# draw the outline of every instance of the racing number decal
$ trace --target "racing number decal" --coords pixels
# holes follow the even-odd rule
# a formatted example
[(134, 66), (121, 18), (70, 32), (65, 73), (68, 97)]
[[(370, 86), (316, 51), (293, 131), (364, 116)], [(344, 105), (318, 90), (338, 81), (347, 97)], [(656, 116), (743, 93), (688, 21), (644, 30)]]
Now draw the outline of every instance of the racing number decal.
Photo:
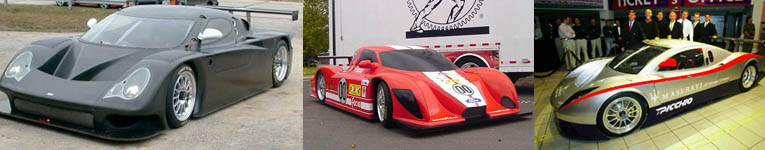
[(453, 90), (459, 94), (468, 96), (473, 95), (473, 90), (469, 87), (466, 85), (457, 83), (452, 86)]
[(339, 81), (338, 86), (338, 98), (341, 103), (346, 104), (347, 98), (347, 83), (345, 78), (343, 78)]

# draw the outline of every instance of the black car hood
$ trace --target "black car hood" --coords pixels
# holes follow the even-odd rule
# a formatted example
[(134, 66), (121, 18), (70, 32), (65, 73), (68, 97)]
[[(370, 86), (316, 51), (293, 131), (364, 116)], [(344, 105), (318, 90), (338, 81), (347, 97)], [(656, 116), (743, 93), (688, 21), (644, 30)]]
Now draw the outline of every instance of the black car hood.
[(39, 62), (43, 62), (37, 69), (57, 77), (71, 80), (86, 81), (111, 81), (116, 80), (129, 70), (128, 69), (147, 56), (163, 50), (132, 48), (121, 47), (83, 42), (76, 38), (72, 38), (56, 46), (51, 46), (49, 51), (43, 51), (51, 54), (43, 54), (41, 58), (34, 58)]

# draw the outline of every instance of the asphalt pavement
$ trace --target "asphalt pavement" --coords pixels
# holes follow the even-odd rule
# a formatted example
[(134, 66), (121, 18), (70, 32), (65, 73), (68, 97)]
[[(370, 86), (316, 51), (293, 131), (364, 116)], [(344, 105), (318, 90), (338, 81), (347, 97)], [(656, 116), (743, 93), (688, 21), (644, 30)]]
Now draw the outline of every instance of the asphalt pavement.
[[(308, 79), (303, 79), (303, 98), (304, 114), (303, 118), (304, 128), (304, 149), (330, 150), (343, 149), (363, 150), (368, 149), (462, 149), (479, 150), (486, 149), (490, 150), (505, 149), (533, 149), (533, 122), (532, 115), (498, 121), (485, 122), (480, 124), (450, 128), (440, 131), (421, 133), (412, 132), (400, 128), (394, 129), (386, 129), (378, 122), (366, 119), (325, 104), (321, 103), (310, 96), (310, 85)], [(533, 105), (533, 78), (523, 78), (516, 86), (521, 109), (525, 112), (531, 112)]]

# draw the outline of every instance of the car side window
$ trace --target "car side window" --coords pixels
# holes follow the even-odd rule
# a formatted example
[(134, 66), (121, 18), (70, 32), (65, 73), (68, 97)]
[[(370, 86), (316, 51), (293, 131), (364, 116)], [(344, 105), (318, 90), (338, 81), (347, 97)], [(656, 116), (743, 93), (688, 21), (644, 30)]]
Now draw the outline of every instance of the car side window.
[[(703, 51), (700, 49), (694, 49), (690, 50), (687, 50), (679, 53), (671, 57), (660, 65), (660, 67), (659, 71), (667, 71), (687, 69), (695, 68), (700, 67), (705, 65), (705, 60), (703, 55)], [(665, 65), (666, 62), (672, 62), (666, 64), (672, 64), (670, 65)]]
[(207, 28), (211, 28), (219, 30), (223, 35), (224, 37), (228, 35), (231, 31), (233, 26), (232, 21), (230, 21), (226, 19), (218, 18), (214, 18), (209, 21), (206, 27)]
[(360, 55), (359, 60), (359, 62), (366, 60), (370, 60), (372, 62), (378, 62), (376, 54), (373, 51), (369, 50), (363, 50)]

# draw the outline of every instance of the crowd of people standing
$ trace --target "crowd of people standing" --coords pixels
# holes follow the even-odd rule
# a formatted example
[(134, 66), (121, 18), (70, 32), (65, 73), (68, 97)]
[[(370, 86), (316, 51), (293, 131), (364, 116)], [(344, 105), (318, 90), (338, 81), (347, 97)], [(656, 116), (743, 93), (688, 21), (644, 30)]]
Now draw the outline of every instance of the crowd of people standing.
[[(637, 16), (635, 10), (630, 10), (627, 17), (628, 19), (623, 23), (619, 20), (604, 20), (606, 24), (602, 26), (598, 25), (599, 20), (594, 18), (589, 20), (589, 24), (584, 25), (581, 18), (566, 17), (555, 19), (546, 25), (547, 31), (535, 31), (536, 34), (545, 34), (544, 37), (541, 35), (534, 36), (538, 38), (544, 38), (555, 39), (555, 44), (558, 49), (558, 54), (559, 60), (565, 60), (569, 69), (576, 67), (576, 60), (583, 62), (593, 58), (615, 55), (626, 50), (639, 48), (642, 42), (646, 40), (659, 39), (678, 39), (712, 44), (717, 37), (717, 31), (714, 23), (711, 23), (711, 15), (707, 13), (703, 15), (699, 12), (694, 12), (692, 18), (687, 10), (683, 10), (680, 14), (674, 11), (669, 11), (666, 20), (663, 11), (657, 11), (655, 17), (652, 9), (644, 9), (644, 16), (645, 18), (641, 21), (636, 20)], [(753, 32), (754, 26), (748, 34), (746, 27), (744, 33), (746, 38), (750, 39), (754, 36)], [(751, 17), (747, 19), (751, 25)], [(601, 41), (605, 46), (601, 48)], [(538, 26), (536, 30), (542, 30)], [(703, 22), (700, 17), (704, 17)]]

